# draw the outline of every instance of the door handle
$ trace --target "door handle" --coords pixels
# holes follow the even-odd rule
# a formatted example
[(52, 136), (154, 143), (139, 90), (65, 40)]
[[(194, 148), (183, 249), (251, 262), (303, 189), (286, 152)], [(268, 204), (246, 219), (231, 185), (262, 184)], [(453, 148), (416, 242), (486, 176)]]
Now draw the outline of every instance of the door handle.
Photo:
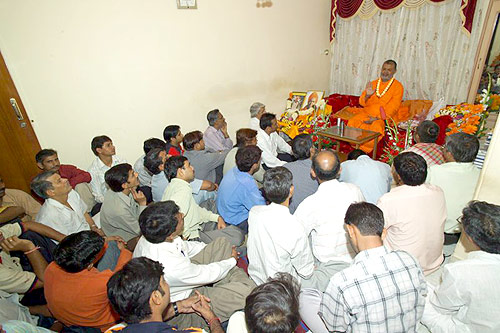
[(10, 102), (13, 109), (15, 113), (18, 120), (20, 121), (24, 119), (24, 118), (18, 106), (17, 102), (15, 98), (10, 98)]

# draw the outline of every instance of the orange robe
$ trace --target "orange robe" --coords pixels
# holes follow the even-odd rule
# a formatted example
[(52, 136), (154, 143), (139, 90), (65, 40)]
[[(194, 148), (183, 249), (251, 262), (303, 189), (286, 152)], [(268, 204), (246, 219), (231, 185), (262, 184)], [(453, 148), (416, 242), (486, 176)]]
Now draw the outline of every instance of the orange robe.
[[(366, 91), (363, 92), (360, 98), (360, 104), (364, 108), (349, 108), (350, 112), (356, 115), (348, 121), (348, 126), (360, 128), (377, 132), (383, 136), (385, 132), (385, 123), (380, 112), (380, 107), (383, 107), (387, 118), (393, 118), (400, 107), (404, 91), (402, 84), (398, 81), (394, 80), (388, 91), (380, 98), (376, 94), (376, 92), (365, 102)], [(361, 145), (361, 149), (368, 153), (373, 150), (374, 145), (373, 141)], [(382, 93), (390, 81), (385, 82), (381, 82), (379, 90)], [(369, 120), (370, 116), (380, 118), (370, 124), (363, 123), (364, 121)], [(371, 82), (372, 88), (376, 91), (378, 79)]]

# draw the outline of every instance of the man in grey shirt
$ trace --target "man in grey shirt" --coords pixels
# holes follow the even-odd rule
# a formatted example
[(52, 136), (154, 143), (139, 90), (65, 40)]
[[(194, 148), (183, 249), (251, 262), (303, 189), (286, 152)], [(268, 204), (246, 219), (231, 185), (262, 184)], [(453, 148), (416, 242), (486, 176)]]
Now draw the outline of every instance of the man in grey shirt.
[(312, 178), (310, 171), (311, 171), (312, 163), (311, 157), (314, 155), (316, 150), (313, 145), (310, 135), (304, 134), (300, 134), (293, 139), (292, 144), (292, 150), (293, 154), (297, 160), (293, 162), (289, 162), (284, 165), (284, 167), (291, 171), (293, 176), (294, 193), (289, 206), (290, 213), (293, 214), (301, 202), (307, 197), (316, 192), (319, 186), (317, 181)]

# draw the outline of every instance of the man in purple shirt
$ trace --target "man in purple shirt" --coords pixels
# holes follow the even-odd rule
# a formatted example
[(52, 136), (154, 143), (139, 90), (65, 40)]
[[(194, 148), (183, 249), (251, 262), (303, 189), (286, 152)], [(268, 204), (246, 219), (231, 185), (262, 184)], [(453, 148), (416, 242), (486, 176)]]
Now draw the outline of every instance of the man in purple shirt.
[(207, 118), (209, 126), (204, 133), (203, 137), (205, 142), (206, 148), (210, 150), (217, 151), (221, 151), (230, 149), (233, 147), (233, 143), (228, 134), (227, 129), (227, 124), (223, 116), (218, 109), (214, 109), (207, 114)]

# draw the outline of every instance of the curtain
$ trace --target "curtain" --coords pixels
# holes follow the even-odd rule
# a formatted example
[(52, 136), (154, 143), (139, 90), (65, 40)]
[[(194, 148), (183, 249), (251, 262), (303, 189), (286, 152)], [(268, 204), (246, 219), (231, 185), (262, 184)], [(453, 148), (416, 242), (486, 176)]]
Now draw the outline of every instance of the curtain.
[(438, 100), (443, 97), (446, 104), (454, 104), (466, 101), (483, 21), (488, 7), (488, 1), (478, 2), (473, 23), (472, 32), (470, 36), (460, 32), (462, 21), (457, 12), (461, 6), (461, 0), (451, 0), (438, 4), (428, 4), (416, 9), (410, 9), (403, 6), (392, 12), (379, 12), (366, 21), (358, 17), (347, 20), (341, 19), (337, 21), (337, 35), (332, 45), (330, 92), (354, 95), (360, 95), (368, 81), (378, 78), (383, 60), (394, 59), (398, 64), (398, 71), (395, 76), (403, 85), (405, 89), (404, 99), (425, 99)]

